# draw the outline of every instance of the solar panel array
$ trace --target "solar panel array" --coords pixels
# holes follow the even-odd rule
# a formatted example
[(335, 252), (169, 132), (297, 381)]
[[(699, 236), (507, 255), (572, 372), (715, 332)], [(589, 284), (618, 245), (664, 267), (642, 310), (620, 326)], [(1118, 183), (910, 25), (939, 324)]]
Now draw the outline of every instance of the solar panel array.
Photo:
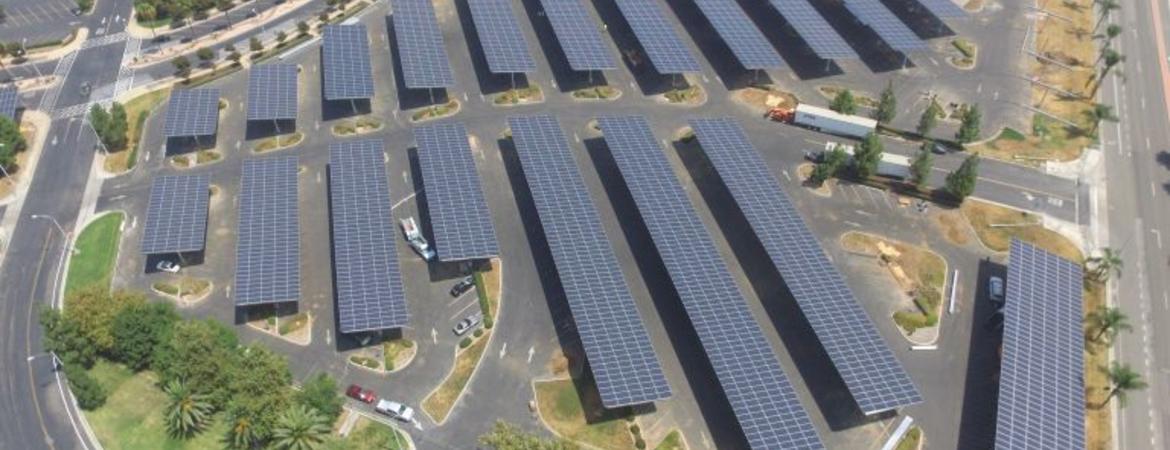
[(578, 171), (568, 143), (556, 119), (551, 116), (509, 117), (508, 121), (524, 173), (579, 335), (604, 406), (608, 408), (647, 403), (669, 397), (671, 393), (642, 321), (583, 180)]
[(593, 19), (579, 0), (540, 0), (559, 43), (567, 58), (571, 68), (576, 71), (608, 70), (618, 68)]
[(600, 117), (598, 121), (610, 150), (669, 274), (700, 341), (751, 447), (755, 449), (824, 449), (808, 415), (801, 405), (791, 384), (781, 368), (770, 346), (691, 203), (643, 117)]
[(141, 247), (142, 254), (168, 254), (200, 251), (204, 249), (206, 236), (210, 191), (209, 174), (181, 175), (159, 176), (153, 180), (146, 216)]
[(928, 45), (920, 38), (903, 22), (878, 0), (845, 0), (845, 6), (859, 21), (873, 30), (890, 48), (903, 52), (910, 52), (928, 50)]
[(536, 70), (536, 63), (529, 53), (527, 41), (513, 12), (510, 0), (467, 0), (480, 43), (491, 72), (495, 74), (520, 73), (528, 73)]
[(955, 18), (962, 18), (967, 16), (966, 12), (960, 7), (950, 0), (918, 0), (922, 5), (934, 15), (940, 19)]
[(351, 25), (326, 25), (323, 34), (322, 52), (324, 85), (324, 96), (326, 100), (340, 100), (369, 99), (374, 96), (374, 87), (370, 58), (370, 51), (366, 27), (360, 23)]
[(14, 86), (7, 86), (0, 89), (0, 115), (15, 120), (16, 110), (18, 106), (19, 94), (18, 88)]
[(392, 0), (393, 10), (392, 19), (402, 67), (404, 85), (411, 89), (425, 89), (450, 87), (455, 85), (455, 80), (449, 65), (442, 35), (431, 0)]
[(298, 82), (297, 66), (290, 64), (266, 64), (251, 67), (249, 75), (249, 83), (247, 120), (251, 121), (268, 120), (295, 120), (297, 116), (298, 96)]
[(695, 119), (690, 122), (702, 147), (765, 249), (863, 413), (871, 414), (921, 402), (921, 397), (909, 376), (879, 335), (874, 325), (822, 248), (738, 124), (731, 118)]
[(300, 271), (300, 240), (298, 186), (298, 162), (295, 156), (244, 160), (243, 164), (239, 200), (238, 236), (236, 252), (235, 301), (237, 306), (297, 301), (301, 298)]
[(784, 67), (783, 61), (764, 35), (759, 31), (738, 4), (733, 0), (694, 0), (703, 14), (715, 29), (743, 67), (747, 69), (770, 69)]
[(858, 58), (857, 54), (815, 8), (806, 0), (770, 0), (771, 5), (776, 9), (797, 32), (809, 47), (822, 59), (839, 59)]
[(330, 143), (329, 175), (335, 281), (339, 328), (342, 334), (405, 327), (409, 319), (396, 249), (396, 227), (392, 220), (390, 195), (382, 142), (374, 139)]
[(218, 105), (220, 94), (219, 88), (197, 88), (195, 89), (173, 90), (170, 96), (167, 113), (164, 124), (164, 134), (166, 138), (183, 137), (206, 136), (217, 134), (219, 110)]
[(483, 192), (465, 127), (462, 123), (452, 122), (413, 128), (418, 147), (418, 157), (425, 189), (426, 201), (434, 236), (437, 256), (442, 261), (450, 261), (485, 258), (499, 255), (499, 248), (491, 218)]
[(1085, 449), (1085, 407), (1083, 369), (1083, 341), (1082, 270), (1080, 265), (1018, 240), (1013, 240), (1010, 250), (1006, 287), (1006, 302), (1004, 308), (1004, 329), (995, 448), (1016, 450), (1039, 449)]
[(699, 72), (701, 68), (679, 35), (675, 32), (660, 6), (653, 0), (616, 0), (617, 5), (645, 51), (651, 63), (659, 74), (677, 74)]

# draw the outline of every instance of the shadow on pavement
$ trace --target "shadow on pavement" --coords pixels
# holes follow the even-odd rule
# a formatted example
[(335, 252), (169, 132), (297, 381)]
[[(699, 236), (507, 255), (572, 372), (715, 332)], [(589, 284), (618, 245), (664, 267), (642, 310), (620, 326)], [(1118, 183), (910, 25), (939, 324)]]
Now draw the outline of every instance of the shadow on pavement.
[(548, 63), (558, 87), (561, 92), (570, 92), (585, 88), (603, 86), (607, 84), (606, 78), (602, 72), (598, 71), (581, 72), (572, 70), (565, 55), (560, 47), (556, 36), (538, 0), (521, 0)]
[(984, 259), (979, 264), (971, 317), (973, 321), (968, 353), (967, 369), (960, 420), (958, 450), (976, 450), (994, 448), (999, 388), (1000, 353), (1002, 344), (1002, 327), (997, 327), (990, 321), (996, 309), (987, 298), (986, 281), (993, 275), (1006, 278), (1006, 266)]

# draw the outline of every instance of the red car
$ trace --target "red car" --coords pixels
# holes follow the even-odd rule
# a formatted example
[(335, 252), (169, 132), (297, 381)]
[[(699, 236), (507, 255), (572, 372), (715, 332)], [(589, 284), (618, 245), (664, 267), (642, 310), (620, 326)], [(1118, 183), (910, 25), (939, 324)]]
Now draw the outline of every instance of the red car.
[(376, 399), (376, 395), (372, 390), (364, 389), (357, 385), (350, 385), (345, 392), (347, 396), (371, 405)]

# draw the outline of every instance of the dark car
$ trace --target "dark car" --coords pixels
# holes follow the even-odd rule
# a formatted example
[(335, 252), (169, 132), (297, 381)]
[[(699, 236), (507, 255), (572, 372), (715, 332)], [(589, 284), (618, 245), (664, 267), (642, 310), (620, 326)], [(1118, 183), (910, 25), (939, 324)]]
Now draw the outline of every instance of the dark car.
[(474, 286), (474, 282), (472, 276), (468, 276), (458, 281), (451, 289), (449, 294), (453, 297), (458, 297), (475, 287)]
[(368, 404), (372, 404), (376, 399), (376, 395), (372, 390), (364, 389), (358, 385), (350, 385), (345, 392), (347, 396)]

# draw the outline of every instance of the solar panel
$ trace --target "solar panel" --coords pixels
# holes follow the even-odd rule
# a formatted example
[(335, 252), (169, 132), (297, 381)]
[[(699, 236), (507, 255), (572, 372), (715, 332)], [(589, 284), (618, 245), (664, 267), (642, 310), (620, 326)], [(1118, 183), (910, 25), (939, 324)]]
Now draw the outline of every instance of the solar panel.
[(545, 12), (551, 24), (558, 41), (568, 60), (570, 67), (576, 71), (608, 70), (618, 68), (593, 19), (579, 0), (540, 0)]
[(329, 100), (371, 99), (374, 95), (374, 87), (370, 59), (370, 51), (366, 27), (360, 23), (351, 25), (326, 25), (324, 29), (322, 49), (324, 88), (324, 99)]
[(1006, 285), (999, 401), (995, 439), (997, 449), (1025, 450), (1030, 449), (1085, 449), (1085, 417), (1083, 343), (1082, 269), (1080, 265), (1018, 240), (1011, 243)]
[(921, 397), (909, 376), (879, 335), (874, 325), (824, 251), (740, 127), (732, 118), (694, 119), (690, 123), (706, 154), (751, 226), (863, 413), (871, 414), (921, 402)]
[(738, 4), (733, 0), (695, 0), (696, 4), (744, 68), (753, 70), (779, 68), (784, 66), (783, 61), (765, 37), (755, 26)]
[(404, 85), (411, 89), (422, 89), (450, 87), (455, 85), (454, 77), (449, 65), (443, 39), (431, 0), (392, 0), (393, 10), (392, 19), (402, 67)]
[(837, 59), (858, 58), (857, 54), (836, 31), (829, 24), (823, 16), (806, 0), (770, 0), (771, 4), (797, 32), (809, 47), (822, 59)]
[(329, 176), (335, 282), (339, 327), (342, 334), (405, 327), (409, 320), (396, 250), (396, 226), (392, 221), (389, 185), (386, 171), (382, 141), (373, 139), (330, 143)]
[(536, 70), (536, 64), (529, 52), (528, 45), (518, 22), (513, 13), (510, 0), (467, 0), (479, 40), (490, 70), (493, 74), (520, 73), (528, 73)]
[(16, 110), (18, 106), (19, 94), (18, 88), (14, 86), (9, 86), (0, 88), (0, 115), (15, 120), (16, 116)]
[(660, 7), (656, 5), (654, 0), (616, 0), (618, 7), (646, 52), (651, 63), (659, 74), (677, 74), (697, 72), (702, 70), (681, 38), (674, 30)]
[(298, 101), (297, 66), (289, 64), (267, 64), (251, 67), (249, 75), (249, 83), (247, 120), (251, 121), (270, 120), (295, 120), (297, 116)]
[(583, 180), (577, 169), (571, 150), (557, 120), (551, 116), (508, 117), (509, 124), (518, 155), (572, 315), (604, 406), (608, 408), (647, 403), (669, 397), (671, 393), (642, 321)]
[(200, 251), (204, 249), (205, 243), (210, 192), (209, 174), (183, 175), (159, 176), (153, 180), (141, 245), (142, 254), (167, 254)]
[(922, 51), (928, 49), (928, 45), (878, 0), (845, 0), (845, 6), (859, 21), (873, 30), (892, 49), (904, 52)]
[(218, 105), (220, 93), (219, 88), (199, 88), (195, 89), (172, 90), (164, 125), (164, 134), (166, 138), (183, 137), (207, 136), (216, 134), (218, 124), (219, 112)]
[(499, 249), (492, 221), (482, 189), (465, 127), (462, 123), (453, 122), (417, 127), (413, 131), (418, 144), (418, 154), (426, 195), (426, 202), (434, 235), (437, 256), (442, 261), (450, 261), (485, 258), (499, 255)]
[(300, 279), (300, 241), (297, 156), (247, 159), (243, 162), (239, 200), (238, 236), (236, 249), (235, 302), (237, 306), (297, 301), (301, 298)]
[(966, 12), (959, 6), (950, 0), (918, 0), (918, 2), (934, 15), (940, 19), (955, 18), (962, 18), (967, 16)]
[(824, 448), (808, 415), (801, 405), (791, 384), (781, 368), (771, 348), (703, 224), (696, 213), (644, 118), (639, 116), (597, 118), (605, 139), (648, 230), (735, 415), (751, 447), (755, 449), (820, 449)]

